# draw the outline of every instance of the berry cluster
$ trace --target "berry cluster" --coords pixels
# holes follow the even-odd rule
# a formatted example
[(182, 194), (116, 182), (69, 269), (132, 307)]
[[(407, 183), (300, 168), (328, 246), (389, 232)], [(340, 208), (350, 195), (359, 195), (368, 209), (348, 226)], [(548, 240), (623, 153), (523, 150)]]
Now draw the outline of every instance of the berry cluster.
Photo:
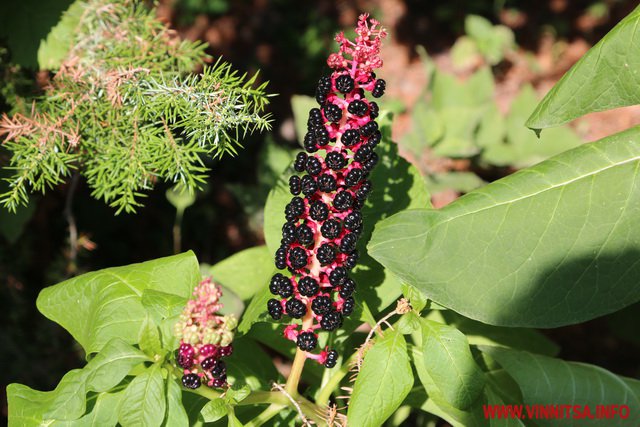
[(180, 340), (180, 345), (176, 357), (176, 363), (183, 371), (182, 383), (186, 388), (197, 389), (202, 383), (211, 387), (223, 387), (227, 385), (226, 367), (225, 363), (221, 358), (231, 355), (233, 351), (232, 342), (237, 321), (233, 315), (224, 316), (217, 314), (223, 305), (219, 302), (221, 295), (221, 289), (208, 278), (197, 285), (193, 292), (194, 298), (189, 300), (175, 327), (175, 332)]
[[(335, 38), (340, 44), (340, 51), (331, 55), (327, 62), (334, 72), (319, 79), (315, 97), (321, 108), (310, 109), (303, 146), (305, 150), (296, 156), (293, 169), (300, 174), (290, 177), (289, 188), (293, 197), (284, 210), (286, 221), (283, 227), (281, 245), (274, 256), (277, 269), (287, 269), (291, 275), (276, 273), (269, 284), (270, 292), (277, 297), (268, 300), (267, 309), (273, 319), (278, 320), (285, 316), (295, 319), (302, 319), (302, 325), (295, 323), (286, 327), (284, 335), (304, 351), (309, 352), (316, 348), (318, 341), (317, 330), (334, 331), (341, 326), (344, 318), (353, 312), (355, 304), (353, 294), (357, 285), (348, 273), (356, 264), (359, 255), (356, 246), (362, 230), (362, 208), (372, 186), (368, 177), (378, 160), (375, 148), (381, 141), (382, 135), (375, 120), (379, 113), (378, 105), (364, 96), (369, 91), (374, 98), (382, 96), (385, 89), (385, 81), (376, 77), (372, 70), (381, 66), (380, 52), (381, 40), (386, 34), (377, 21), (361, 14), (356, 30), (358, 35), (354, 43), (341, 33)], [(306, 354), (327, 367), (336, 366), (337, 351), (325, 348), (320, 354)]]

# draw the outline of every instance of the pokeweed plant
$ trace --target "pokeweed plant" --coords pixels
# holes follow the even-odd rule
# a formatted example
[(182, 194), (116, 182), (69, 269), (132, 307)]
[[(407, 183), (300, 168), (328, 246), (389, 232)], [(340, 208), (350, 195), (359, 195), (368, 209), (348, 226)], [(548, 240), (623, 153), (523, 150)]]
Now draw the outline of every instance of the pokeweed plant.
[[(200, 42), (183, 41), (155, 16), (155, 10), (140, 0), (76, 0), (41, 45), (37, 56), (42, 69), (57, 70), (40, 98), (35, 100), (31, 108), (0, 119), (0, 135), (4, 136), (3, 147), (10, 153), (9, 177), (5, 178), (8, 188), (0, 194), (0, 204), (12, 211), (28, 202), (30, 191), (44, 192), (74, 174), (83, 174), (94, 196), (120, 211), (134, 212), (144, 194), (160, 181), (178, 184), (191, 193), (204, 182), (208, 169), (204, 159), (236, 153), (240, 137), (256, 130), (270, 129), (270, 119), (263, 111), (268, 101), (265, 91), (266, 83), (257, 85), (257, 76), (238, 75), (230, 65), (219, 60), (214, 65), (204, 65), (210, 58), (204, 51), (206, 46)], [(191, 74), (197, 67), (204, 67), (202, 74)]]
[[(378, 137), (366, 132), (373, 110), (362, 90), (376, 89), (369, 69), (361, 77), (334, 55), (332, 76), (320, 80), (317, 96), (323, 108), (310, 112), (306, 154), (300, 156), (271, 191), (265, 207), (265, 246), (245, 250), (205, 270), (222, 288), (205, 279), (192, 253), (86, 274), (42, 290), (37, 302), (39, 310), (71, 333), (88, 355), (87, 366), (67, 373), (53, 392), (40, 392), (16, 383), (8, 386), (9, 425), (250, 425), (432, 425), (438, 416), (454, 426), (555, 425), (554, 419), (489, 419), (487, 409), (499, 405), (563, 405), (567, 425), (627, 425), (640, 409), (640, 382), (592, 365), (559, 360), (557, 346), (536, 329), (574, 324), (629, 307), (640, 299), (640, 235), (636, 226), (640, 212), (640, 128), (635, 128), (570, 150), (471, 192), (440, 210), (430, 208), (427, 190), (417, 171), (399, 156), (389, 137), (389, 113), (378, 111), (380, 142), (373, 148), (379, 160), (372, 170), (354, 156)], [(590, 50), (543, 100), (526, 124), (537, 130), (569, 121), (590, 111), (631, 104), (640, 98), (639, 87), (627, 84), (635, 75), (635, 29), (640, 22), (639, 7)], [(355, 251), (341, 251), (342, 238), (357, 229), (359, 260), (342, 282), (330, 279)], [(232, 295), (249, 304), (238, 311), (239, 325), (231, 337), (235, 319), (221, 305)], [(341, 231), (332, 238), (322, 234), (323, 225), (335, 218)], [(364, 15), (358, 25), (358, 38), (375, 27)], [(323, 192), (316, 177), (332, 176), (336, 186)], [(356, 150), (343, 143), (346, 133), (358, 129)], [(349, 230), (347, 218), (359, 209), (362, 226)], [(596, 406), (623, 408), (604, 421)], [(358, 198), (356, 193), (367, 180), (372, 183), (369, 198)], [(364, 169), (360, 183), (347, 182), (351, 169)], [(311, 207), (317, 200), (325, 204), (327, 215), (319, 218)], [(341, 210), (340, 191), (352, 194), (350, 208)], [(331, 168), (331, 152), (344, 155), (341, 167)], [(286, 314), (293, 319), (283, 332), (275, 319)], [(329, 298), (320, 313), (313, 308), (320, 295)], [(278, 269), (290, 268), (291, 278), (273, 271), (273, 253)], [(328, 258), (319, 248), (330, 242), (336, 246)], [(345, 300), (354, 297), (351, 316), (345, 317)], [(293, 360), (291, 369), (276, 369), (283, 360)], [(300, 202), (291, 202), (291, 192), (306, 195)], [(291, 174), (305, 172), (306, 187)], [(363, 40), (352, 46), (355, 59)], [(612, 68), (629, 75), (611, 77)], [(283, 231), (282, 213), (289, 217)], [(305, 364), (307, 357), (322, 363)], [(332, 334), (315, 334), (331, 328)]]

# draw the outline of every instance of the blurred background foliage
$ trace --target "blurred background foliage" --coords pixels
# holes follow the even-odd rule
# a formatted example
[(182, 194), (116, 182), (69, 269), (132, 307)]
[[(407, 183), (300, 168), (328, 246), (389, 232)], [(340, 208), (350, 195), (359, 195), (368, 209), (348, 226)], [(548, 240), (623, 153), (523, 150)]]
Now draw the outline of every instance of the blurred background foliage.
[[(628, 0), (451, 0), (443, 3), (416, 0), (320, 0), (313, 2), (246, 0), (162, 0), (157, 3), (157, 15), (186, 39), (207, 42), (207, 54), (232, 63), (234, 68), (251, 75), (260, 70), (259, 82), (269, 81), (267, 92), (276, 94), (268, 108), (274, 119), (272, 132), (248, 135), (236, 157), (204, 161), (212, 172), (196, 198), (187, 198), (159, 184), (137, 214), (114, 216), (114, 209), (90, 197), (90, 189), (81, 179), (76, 190), (73, 211), (78, 230), (76, 256), (72, 256), (64, 211), (70, 184), (62, 184), (44, 196), (31, 194), (31, 203), (14, 214), (0, 209), (0, 349), (2, 394), (7, 383), (18, 381), (39, 389), (50, 389), (66, 371), (81, 364), (82, 357), (69, 335), (35, 311), (35, 297), (42, 288), (82, 272), (166, 256), (178, 249), (193, 249), (202, 263), (213, 264), (240, 250), (263, 243), (263, 208), (268, 192), (296, 152), (299, 138), (295, 118), (307, 113), (310, 101), (302, 95), (312, 95), (319, 75), (327, 70), (324, 59), (334, 48), (333, 35), (352, 26), (360, 12), (370, 12), (391, 31), (382, 55), (386, 64), (379, 76), (387, 80), (387, 93), (380, 106), (395, 113), (393, 138), (399, 145), (400, 153), (419, 168), (427, 183), (436, 207), (443, 206), (462, 194), (575, 145), (594, 140), (640, 122), (640, 111), (634, 107), (591, 115), (568, 126), (546, 131), (540, 141), (522, 124), (539, 99), (583, 54), (637, 4)], [(33, 98), (41, 94), (51, 75), (38, 69), (38, 47), (71, 2), (25, 0), (4, 5), (0, 18), (0, 114), (29, 110)], [(621, 375), (636, 376), (640, 373), (636, 305), (614, 315), (545, 332), (561, 346), (560, 358), (595, 363)], [(8, 152), (0, 147), (0, 167), (8, 164)], [(6, 415), (6, 399), (3, 395), (2, 410)], [(619, 335), (613, 335), (610, 324), (615, 325)]]

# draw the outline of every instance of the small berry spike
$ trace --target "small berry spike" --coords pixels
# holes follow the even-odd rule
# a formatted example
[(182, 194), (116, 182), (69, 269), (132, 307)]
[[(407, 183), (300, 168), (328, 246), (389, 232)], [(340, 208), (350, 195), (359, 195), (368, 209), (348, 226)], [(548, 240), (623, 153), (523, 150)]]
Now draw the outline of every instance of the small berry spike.
[(275, 257), (276, 268), (287, 271), (291, 274), (276, 273), (271, 280), (269, 288), (274, 297), (267, 302), (267, 310), (274, 320), (287, 317), (300, 320), (285, 327), (284, 336), (295, 343), (306, 355), (329, 368), (335, 366), (338, 356), (336, 350), (326, 348), (318, 353), (310, 353), (317, 347), (319, 331), (334, 331), (342, 325), (343, 319), (353, 312), (356, 284), (349, 276), (349, 270), (355, 266), (358, 256), (356, 245), (362, 230), (362, 216), (360, 211), (371, 189), (371, 181), (367, 178), (379, 159), (374, 150), (382, 137), (375, 119), (378, 115), (378, 105), (364, 96), (369, 92), (374, 99), (382, 96), (385, 89), (385, 81), (376, 77), (373, 70), (382, 66), (380, 47), (386, 32), (377, 21), (364, 14), (359, 17), (355, 42), (348, 40), (342, 32), (335, 39), (340, 45), (339, 52), (330, 55), (327, 62), (332, 71), (331, 75), (320, 78), (315, 95), (320, 107), (310, 110), (304, 142), (305, 152), (300, 152), (295, 159), (294, 170), (300, 174), (292, 176), (288, 183), (293, 197), (285, 209), (286, 222), (282, 229), (282, 241)]
[(222, 294), (220, 289), (210, 278), (206, 278), (196, 286), (193, 292), (194, 298), (190, 299), (175, 326), (175, 334), (180, 340), (180, 345), (176, 357), (176, 364), (183, 369), (182, 384), (187, 388), (197, 389), (202, 384), (212, 387), (226, 387), (226, 364), (220, 359), (231, 354), (233, 350), (232, 343), (234, 335), (233, 331), (237, 325), (237, 321), (233, 315), (219, 316), (218, 312), (223, 307), (219, 300)]

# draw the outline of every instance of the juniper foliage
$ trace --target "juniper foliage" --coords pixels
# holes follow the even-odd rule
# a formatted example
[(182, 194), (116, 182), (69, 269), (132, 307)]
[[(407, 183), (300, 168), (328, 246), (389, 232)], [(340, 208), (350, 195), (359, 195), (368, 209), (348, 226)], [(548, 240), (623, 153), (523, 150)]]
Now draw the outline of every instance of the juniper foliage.
[[(204, 43), (182, 40), (157, 19), (154, 11), (138, 0), (78, 0), (69, 9), (41, 47), (38, 57), (42, 66), (58, 66), (43, 95), (34, 101), (30, 112), (3, 116), (0, 122), (0, 134), (5, 136), (3, 146), (10, 154), (8, 190), (0, 195), (0, 203), (10, 210), (27, 203), (29, 191), (44, 191), (61, 183), (75, 172), (85, 177), (94, 197), (103, 200), (119, 212), (135, 212), (144, 193), (160, 181), (178, 183), (192, 193), (204, 180), (208, 170), (203, 161), (204, 156), (218, 158), (226, 154), (236, 154), (240, 139), (248, 133), (270, 129), (270, 116), (263, 113), (269, 97), (265, 92), (266, 83), (257, 84), (257, 76), (239, 75), (229, 64), (219, 60), (212, 66), (203, 65), (209, 60)], [(190, 74), (197, 67), (204, 67), (201, 74)]]

